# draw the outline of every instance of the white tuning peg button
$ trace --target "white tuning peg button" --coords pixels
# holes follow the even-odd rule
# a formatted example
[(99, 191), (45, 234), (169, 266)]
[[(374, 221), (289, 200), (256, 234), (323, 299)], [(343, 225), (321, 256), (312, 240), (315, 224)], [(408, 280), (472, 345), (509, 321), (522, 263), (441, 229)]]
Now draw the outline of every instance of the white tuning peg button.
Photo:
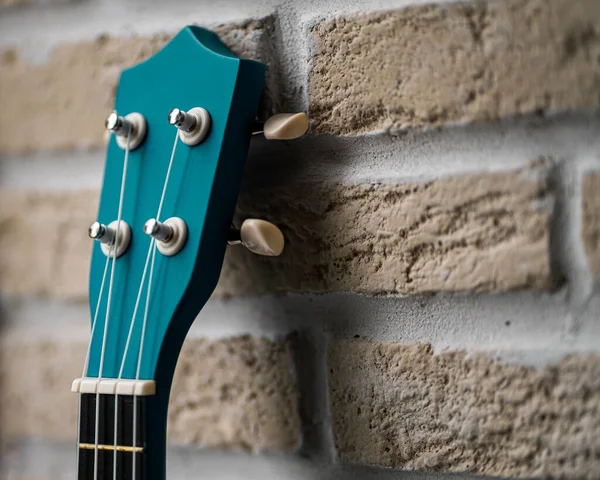
[[(308, 116), (304, 113), (297, 113), (293, 114), (284, 113), (280, 114), (277, 114), (269, 118), (263, 125), (262, 132), (267, 140), (289, 140), (298, 138), (305, 134), (308, 129)], [(261, 133), (259, 130), (254, 133)]]
[(280, 229), (276, 226), (268, 221), (257, 219), (248, 219), (243, 222), (240, 230), (231, 230), (230, 235), (229, 245), (242, 244), (252, 252), (259, 255), (268, 256), (278, 256), (282, 253), (285, 243), (283, 235)]

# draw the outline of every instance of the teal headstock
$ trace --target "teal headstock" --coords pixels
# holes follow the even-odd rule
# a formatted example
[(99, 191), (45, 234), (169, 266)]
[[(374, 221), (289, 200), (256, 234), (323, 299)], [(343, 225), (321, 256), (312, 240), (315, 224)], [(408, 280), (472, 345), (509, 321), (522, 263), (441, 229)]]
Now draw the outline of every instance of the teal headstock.
[[(139, 126), (131, 133), (121, 218), (130, 228), (131, 236), (127, 250), (114, 261), (114, 277), (109, 288), (113, 260), (109, 261), (104, 288), (102, 284), (107, 258), (99, 242), (94, 242), (89, 285), (91, 315), (97, 318), (92, 334), (87, 377), (158, 380), (162, 376), (168, 385), (183, 340), (192, 322), (211, 294), (218, 280), (261, 94), (266, 67), (257, 62), (238, 58), (227, 49), (213, 33), (198, 27), (187, 27), (159, 52), (148, 60), (123, 72), (117, 90), (115, 111), (127, 119), (134, 112), (145, 118), (146, 132), (140, 132)], [(180, 251), (171, 257), (150, 249), (152, 238), (144, 232), (145, 222), (156, 218), (175, 139), (179, 130), (169, 123), (167, 117), (174, 107), (188, 112), (197, 106), (209, 114), (209, 123), (202, 117), (205, 138), (197, 145), (188, 145), (178, 139), (165, 192), (159, 222), (176, 216), (186, 224), (187, 236)], [(97, 220), (101, 224), (108, 225), (117, 220), (124, 165), (126, 137), (111, 135)], [(152, 281), (146, 315), (146, 299), (151, 270)], [(111, 296), (109, 314), (107, 318), (109, 290)], [(170, 121), (178, 121), (174, 112)], [(110, 122), (119, 123), (115, 115)]]
[(177, 358), (188, 329), (212, 293), (218, 280), (227, 244), (240, 243), (260, 255), (278, 255), (283, 250), (283, 236), (277, 227), (262, 220), (246, 219), (239, 230), (230, 229), (251, 136), (262, 132), (267, 139), (292, 139), (304, 134), (309, 124), (305, 114), (281, 114), (271, 117), (261, 126), (255, 121), (266, 68), (260, 63), (236, 57), (211, 32), (197, 27), (186, 27), (154, 57), (122, 73), (117, 91), (115, 110), (107, 119), (107, 127), (111, 132), (97, 221), (90, 226), (90, 236), (98, 241), (94, 243), (89, 284), (92, 333), (82, 379), (75, 379), (71, 390), (80, 393), (78, 448), (78, 475), (80, 479), (121, 478), (164, 480), (165, 474), (166, 419), (171, 382)]

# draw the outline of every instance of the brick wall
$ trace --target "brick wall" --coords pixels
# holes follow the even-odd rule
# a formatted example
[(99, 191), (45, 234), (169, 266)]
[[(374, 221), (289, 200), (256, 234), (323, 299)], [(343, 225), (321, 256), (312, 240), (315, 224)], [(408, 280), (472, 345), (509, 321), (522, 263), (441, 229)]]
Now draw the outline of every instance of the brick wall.
[(177, 369), (169, 414), (170, 478), (249, 478), (424, 478), (420, 470), (445, 480), (454, 472), (477, 476), (592, 479), (600, 476), (600, 111), (600, 3), (596, 0), (501, 0), (430, 3), (422, 0), (297, 1), (149, 2), (7, 0), (0, 2), (0, 277), (3, 323), (0, 353), (0, 392), (3, 475), (12, 479), (74, 477), (76, 398), (68, 389), (80, 372), (90, 327), (86, 300), (90, 245), (85, 228), (94, 220), (104, 158), (103, 118), (110, 109), (119, 71), (152, 55), (181, 27), (192, 22), (213, 28), (236, 53), (265, 62), (269, 69), (260, 113), (306, 110), (312, 119), (309, 136), (292, 144), (253, 140), (237, 214), (268, 219), (280, 225), (288, 242), (284, 254), (275, 260), (230, 247), (218, 289), (192, 328)]

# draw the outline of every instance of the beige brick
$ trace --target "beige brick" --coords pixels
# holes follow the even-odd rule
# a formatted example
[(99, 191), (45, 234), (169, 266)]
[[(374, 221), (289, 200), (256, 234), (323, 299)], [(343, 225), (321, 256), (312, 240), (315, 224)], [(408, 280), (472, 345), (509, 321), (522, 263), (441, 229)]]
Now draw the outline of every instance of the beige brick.
[[(104, 119), (113, 107), (115, 90), (119, 75), (122, 70), (140, 62), (157, 52), (171, 38), (170, 34), (157, 34), (151, 37), (127, 38), (117, 38), (103, 35), (91, 41), (60, 45), (54, 49), (47, 63), (35, 67), (21, 59), (16, 49), (7, 47), (0, 51), (0, 103), (3, 107), (0, 113), (0, 152), (24, 152), (45, 149), (69, 149), (85, 147), (103, 147)], [(223, 25), (213, 29), (231, 49), (239, 55), (260, 60), (268, 63), (268, 35), (272, 27), (270, 19), (251, 21), (237, 25)], [(28, 111), (28, 128), (23, 130), (14, 119), (24, 111)], [(268, 92), (264, 104), (266, 109), (270, 107)], [(72, 121), (75, 117), (86, 121)]]
[(88, 276), (91, 253), (91, 244), (87, 232), (87, 226), (96, 219), (98, 191), (71, 191), (60, 193), (56, 192), (14, 191), (2, 190), (0, 194), (0, 285), (3, 293), (11, 295), (25, 295), (30, 294), (84, 300), (88, 295)]
[(478, 1), (447, 5), (420, 6), (385, 12), (356, 14), (325, 19), (313, 28), (314, 52), (310, 74), (310, 114), (315, 132), (326, 133), (355, 134), (383, 129), (406, 129), (502, 118), (531, 113), (543, 113), (582, 108), (598, 108), (600, 104), (600, 2), (593, 0), (493, 0), (488, 2)]
[(582, 203), (582, 235), (585, 251), (587, 255), (590, 266), (596, 278), (600, 279), (600, 173), (587, 173), (583, 180)]
[[(548, 221), (552, 196), (546, 185), (546, 166), (540, 162), (527, 169), (507, 172), (464, 175), (426, 182), (400, 185), (366, 184), (352, 186), (315, 184), (291, 186), (243, 193), (239, 203), (240, 217), (267, 218), (282, 227), (287, 243), (283, 255), (277, 258), (256, 256), (242, 247), (229, 248), (216, 295), (222, 297), (280, 292), (314, 292), (347, 291), (376, 294), (387, 293), (419, 294), (443, 291), (503, 291), (522, 288), (547, 289), (554, 285), (549, 259)], [(30, 195), (1, 192), (0, 197), (0, 228), (0, 242), (0, 283), (5, 293), (16, 295), (36, 294), (81, 299), (86, 297), (90, 247), (85, 228), (94, 219), (97, 193), (87, 192)], [(44, 236), (35, 232), (48, 231)]]
[(169, 438), (176, 443), (193, 443), (216, 448), (241, 448), (247, 450), (278, 450), (293, 451), (299, 446), (301, 426), (298, 411), (298, 395), (292, 372), (291, 341), (281, 342), (245, 337), (222, 341), (193, 340), (188, 341), (178, 365), (174, 382), (169, 414)]
[[(294, 450), (300, 441), (300, 423), (297, 405), (297, 392), (291, 366), (290, 340), (258, 339), (244, 336), (225, 340), (188, 339), (184, 345), (173, 384), (168, 424), (169, 440), (175, 443), (191, 443), (211, 447), (257, 450)], [(38, 335), (9, 335), (3, 338), (0, 354), (0, 389), (2, 434), (6, 438), (32, 436), (63, 440), (74, 439), (76, 435), (77, 409), (77, 395), (70, 392), (70, 385), (73, 379), (80, 376), (87, 345), (84, 335), (74, 334), (65, 328), (62, 337), (42, 338)]]
[(566, 357), (559, 363), (539, 370), (492, 360), (483, 355), (467, 355), (464, 351), (435, 355), (429, 345), (393, 345), (360, 340), (346, 340), (331, 344), (329, 351), (329, 385), (335, 441), (339, 455), (347, 461), (410, 469), (452, 471), (511, 477), (545, 477), (580, 479), (597, 479), (600, 463), (600, 356)]
[(81, 376), (86, 346), (82, 338), (73, 338), (70, 331), (64, 331), (65, 337), (60, 340), (9, 336), (1, 338), (0, 349), (0, 419), (2, 426), (1, 435), (6, 438), (31, 436), (38, 437), (56, 437), (60, 439), (75, 439), (77, 419), (77, 396), (70, 391), (70, 383), (76, 378)]
[(370, 184), (354, 185), (301, 185), (273, 190), (247, 192), (238, 202), (240, 217), (263, 217), (282, 227), (287, 244), (281, 258), (259, 257), (241, 248), (230, 248), (216, 293), (223, 296), (283, 291), (313, 292), (348, 291), (373, 294), (384, 293), (420, 294), (443, 291), (501, 291), (520, 288), (550, 288), (553, 283), (549, 262), (548, 222), (551, 195), (546, 186), (546, 169), (541, 162), (529, 169), (497, 173), (485, 173), (452, 177), (428, 182), (397, 185)]

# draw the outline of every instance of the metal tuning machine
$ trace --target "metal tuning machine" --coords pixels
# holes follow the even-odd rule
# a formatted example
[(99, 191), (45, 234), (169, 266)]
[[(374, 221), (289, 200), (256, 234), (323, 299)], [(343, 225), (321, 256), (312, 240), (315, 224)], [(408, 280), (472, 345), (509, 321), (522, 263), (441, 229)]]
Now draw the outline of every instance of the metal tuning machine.
[(147, 130), (147, 124), (144, 116), (137, 112), (131, 113), (123, 117), (118, 115), (117, 111), (113, 111), (105, 120), (105, 127), (108, 132), (115, 134), (118, 146), (122, 149), (126, 149), (129, 141), (129, 149), (134, 150), (141, 145), (146, 136)]
[(131, 242), (131, 230), (128, 224), (121, 220), (118, 230), (118, 241), (116, 241), (117, 237), (117, 229), (118, 221), (112, 221), (109, 225), (105, 225), (97, 221), (91, 224), (88, 229), (88, 236), (101, 244), (101, 248), (104, 255), (109, 256), (115, 255), (115, 257), (119, 257), (125, 253)]
[(178, 108), (172, 109), (168, 115), (168, 122), (179, 130), (179, 137), (181, 141), (187, 145), (192, 146), (199, 144), (205, 139), (209, 131), (211, 123), (211, 118), (209, 113), (206, 109), (199, 107), (195, 107), (186, 112)]
[(144, 225), (144, 233), (155, 239), (159, 252), (166, 256), (173, 256), (181, 251), (187, 241), (188, 231), (186, 223), (180, 218), (176, 217), (172, 217), (162, 222), (152, 218), (146, 221)]

